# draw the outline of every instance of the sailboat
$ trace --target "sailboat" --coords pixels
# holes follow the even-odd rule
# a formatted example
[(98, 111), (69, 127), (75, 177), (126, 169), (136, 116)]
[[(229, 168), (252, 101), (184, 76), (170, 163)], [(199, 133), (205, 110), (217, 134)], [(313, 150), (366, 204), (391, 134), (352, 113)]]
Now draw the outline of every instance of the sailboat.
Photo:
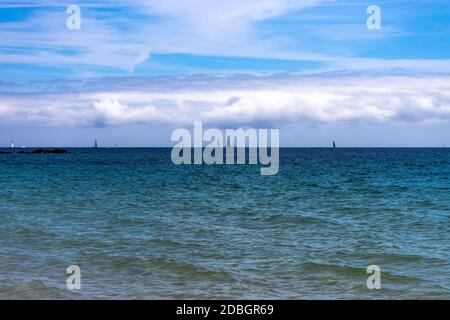
[(336, 148), (336, 144), (334, 140), (333, 143), (333, 148)]
[(10, 147), (13, 148), (14, 148), (14, 141), (11, 141)]
[(95, 140), (95, 143), (94, 148), (98, 148), (97, 140)]

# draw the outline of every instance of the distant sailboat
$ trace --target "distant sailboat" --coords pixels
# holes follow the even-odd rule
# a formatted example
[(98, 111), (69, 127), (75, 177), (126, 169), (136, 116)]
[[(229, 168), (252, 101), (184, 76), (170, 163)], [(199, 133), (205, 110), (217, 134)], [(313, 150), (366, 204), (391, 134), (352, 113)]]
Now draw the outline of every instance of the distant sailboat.
[(336, 148), (336, 144), (334, 140), (333, 143), (333, 148)]
[(11, 141), (10, 147), (13, 148), (14, 148), (14, 141)]
[(227, 136), (227, 147), (231, 147), (231, 143), (230, 136)]
[(95, 143), (94, 148), (98, 148), (97, 140), (95, 140)]

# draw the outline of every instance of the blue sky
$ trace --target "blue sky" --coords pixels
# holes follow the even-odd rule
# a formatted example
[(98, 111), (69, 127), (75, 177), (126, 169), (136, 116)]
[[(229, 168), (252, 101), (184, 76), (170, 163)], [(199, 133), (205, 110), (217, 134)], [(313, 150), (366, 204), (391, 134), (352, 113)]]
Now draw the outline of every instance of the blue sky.
[[(170, 145), (170, 129), (189, 125), (197, 116), (214, 126), (277, 126), (285, 133), (281, 137), (283, 145), (328, 145), (331, 138), (340, 137), (341, 145), (432, 146), (449, 145), (450, 98), (448, 94), (450, 67), (450, 2), (445, 0), (402, 1), (308, 0), (234, 0), (222, 1), (200, 0), (185, 1), (179, 0), (154, 1), (131, 0), (119, 5), (114, 1), (1, 1), (0, 6), (0, 75), (0, 145), (7, 145), (11, 138), (25, 145), (85, 145), (96, 136), (109, 145)], [(81, 8), (81, 30), (66, 29), (66, 8), (73, 3)], [(381, 8), (381, 30), (368, 30), (366, 8), (373, 3)], [(366, 141), (355, 138), (366, 135)]]
[[(18, 82), (40, 80), (94, 76), (131, 76), (176, 75), (209, 72), (309, 72), (327, 70), (351, 69), (353, 59), (356, 64), (367, 64), (366, 69), (373, 68), (366, 59), (377, 59), (379, 69), (392, 69), (392, 60), (412, 60), (408, 66), (423, 70), (423, 60), (446, 60), (450, 58), (450, 2), (442, 0), (404, 1), (272, 1), (227, 1), (228, 5), (219, 5), (221, 1), (163, 1), (131, 1), (128, 6), (115, 5), (113, 1), (81, 1), (72, 3), (68, 1), (3, 1), (0, 5), (0, 20), (3, 43), (0, 48), (1, 78)], [(65, 10), (70, 3), (80, 5), (82, 26), (81, 30), (69, 30), (64, 26), (68, 15)], [(371, 4), (380, 5), (382, 15), (382, 30), (366, 29), (367, 7)]]

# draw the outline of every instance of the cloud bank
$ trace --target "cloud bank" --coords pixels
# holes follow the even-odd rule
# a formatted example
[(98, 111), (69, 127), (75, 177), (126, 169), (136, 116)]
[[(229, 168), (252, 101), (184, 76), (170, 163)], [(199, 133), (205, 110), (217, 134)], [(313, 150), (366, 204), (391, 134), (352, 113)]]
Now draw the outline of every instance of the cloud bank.
[(210, 77), (158, 78), (154, 79), (136, 78), (126, 80), (110, 79), (87, 83), (65, 83), (64, 87), (56, 89), (47, 84), (47, 92), (6, 93), (6, 86), (1, 90), (0, 99), (0, 117), (4, 123), (34, 123), (52, 126), (103, 127), (132, 124), (143, 124), (151, 126), (191, 126), (194, 120), (200, 120), (209, 125), (221, 126), (288, 127), (293, 125), (316, 126), (353, 126), (361, 124), (429, 124), (450, 122), (450, 76), (375, 76), (367, 77), (358, 75), (326, 76), (306, 76), (278, 75), (280, 76)]

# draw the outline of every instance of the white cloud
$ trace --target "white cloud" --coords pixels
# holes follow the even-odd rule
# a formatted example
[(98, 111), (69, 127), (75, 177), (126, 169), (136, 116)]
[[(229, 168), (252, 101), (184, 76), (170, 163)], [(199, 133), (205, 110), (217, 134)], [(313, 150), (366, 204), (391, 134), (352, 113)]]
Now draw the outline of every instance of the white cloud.
[(201, 120), (209, 125), (246, 126), (259, 126), (286, 127), (297, 124), (308, 126), (352, 125), (365, 124), (394, 124), (403, 123), (422, 124), (450, 122), (450, 77), (446, 76), (315, 76), (287, 76), (232, 78), (213, 78), (191, 77), (180, 79), (166, 79), (164, 83), (144, 79), (124, 80), (124, 85), (118, 89), (103, 89), (107, 87), (115, 88), (114, 84), (98, 83), (95, 91), (83, 89), (80, 93), (74, 94), (71, 88), (66, 92), (15, 94), (0, 94), (0, 117), (2, 121), (15, 122), (38, 123), (60, 126), (109, 126), (140, 123), (151, 125), (172, 125), (176, 126), (189, 125), (195, 120)]
[[(179, 0), (131, 0), (125, 5), (120, 5), (113, 1), (94, 2), (81, 0), (77, 3), (81, 8), (81, 30), (70, 31), (65, 28), (67, 16), (64, 4), (56, 2), (25, 1), (18, 5), (13, 2), (0, 5), (9, 8), (33, 7), (33, 13), (23, 21), (0, 23), (0, 35), (2, 46), (15, 49), (0, 55), (0, 62), (13, 63), (28, 63), (40, 65), (54, 65), (58, 66), (79, 65), (109, 66), (132, 70), (135, 66), (149, 58), (151, 52), (204, 54), (258, 57), (273, 55), (277, 47), (273, 39), (268, 41), (261, 40), (252, 23), (316, 4), (320, 0), (233, 0), (225, 1), (193, 0), (189, 1)], [(119, 7), (115, 13), (94, 11), (95, 7)]]
[(131, 23), (129, 26), (130, 30), (122, 31), (112, 25), (108, 19), (101, 20), (90, 16), (82, 11), (82, 30), (67, 30), (66, 25), (67, 13), (62, 8), (60, 12), (54, 11), (50, 12), (37, 10), (26, 21), (0, 23), (0, 36), (3, 48), (11, 48), (0, 53), (0, 62), (13, 63), (20, 63), (47, 66), (75, 67), (82, 68), (87, 65), (117, 67), (130, 70), (136, 65), (147, 59), (150, 54), (150, 49), (144, 35), (145, 29), (140, 28), (138, 33), (133, 30), (139, 27)]
[[(450, 59), (373, 59), (358, 57), (358, 48), (353, 39), (372, 39), (396, 36), (403, 33), (386, 25), (381, 32), (368, 33), (364, 25), (329, 22), (325, 17), (319, 24), (299, 25), (298, 34), (268, 26), (271, 20), (306, 8), (327, 4), (338, 7), (347, 3), (331, 0), (234, 0), (222, 1), (200, 0), (130, 0), (124, 5), (112, 0), (98, 1), (82, 0), (76, 1), (82, 10), (82, 30), (70, 31), (65, 28), (66, 6), (65, 2), (28, 0), (19, 2), (5, 1), (0, 7), (15, 8), (32, 7), (32, 13), (23, 20), (0, 23), (0, 37), (4, 49), (0, 53), (0, 63), (13, 63), (70, 68), (76, 74), (94, 71), (85, 67), (114, 67), (132, 72), (134, 68), (148, 59), (152, 53), (179, 53), (219, 56), (298, 60), (320, 62), (322, 70), (391, 70), (400, 69), (415, 72), (450, 72)], [(343, 50), (341, 44), (332, 41), (345, 39), (354, 41)], [(264, 30), (258, 23), (263, 21), (268, 22)], [(343, 54), (337, 55), (327, 53), (337, 50)], [(106, 7), (116, 10), (97, 10)], [(298, 47), (291, 44), (300, 41)], [(364, 10), (361, 19), (365, 17)]]

